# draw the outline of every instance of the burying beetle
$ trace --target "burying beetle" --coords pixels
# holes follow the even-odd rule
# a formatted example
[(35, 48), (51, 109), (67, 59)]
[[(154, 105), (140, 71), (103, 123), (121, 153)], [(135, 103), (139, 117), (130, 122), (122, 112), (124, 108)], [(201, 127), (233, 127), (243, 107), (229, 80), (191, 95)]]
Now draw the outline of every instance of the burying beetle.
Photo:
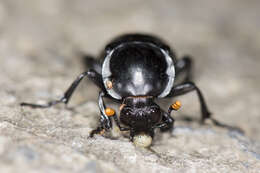
[[(101, 113), (99, 126), (89, 134), (92, 138), (94, 134), (99, 134), (112, 128), (111, 117), (115, 122), (121, 131), (130, 131), (130, 140), (133, 141), (134, 137), (137, 136), (142, 138), (142, 134), (152, 137), (154, 136), (154, 129), (158, 128), (162, 131), (168, 131), (173, 129), (174, 120), (170, 115), (173, 110), (177, 110), (180, 106), (180, 102), (176, 102), (169, 107), (168, 111), (163, 110), (154, 102), (156, 99), (173, 97), (185, 94), (195, 90), (199, 98), (201, 109), (201, 120), (202, 124), (206, 119), (211, 119), (213, 123), (219, 126), (227, 126), (220, 123), (211, 117), (204, 98), (200, 90), (190, 79), (192, 62), (190, 57), (186, 56), (179, 60), (177, 60), (173, 51), (160, 39), (154, 36), (139, 34), (127, 34), (116, 38), (105, 47), (105, 50), (101, 58), (103, 63), (101, 65), (98, 59), (88, 57), (86, 61), (91, 69), (79, 75), (59, 100), (51, 101), (45, 105), (26, 103), (21, 103), (22, 106), (28, 106), (34, 108), (47, 108), (60, 103), (68, 103), (74, 91), (82, 79), (86, 76), (94, 82), (101, 90), (99, 94), (98, 101), (99, 108)], [(111, 108), (106, 108), (105, 104), (103, 100), (104, 96), (121, 103), (120, 110), (120, 122), (115, 111)], [(185, 80), (180, 84), (174, 86), (174, 80), (181, 72), (185, 73)], [(149, 141), (145, 146), (151, 145)], [(126, 127), (121, 127), (122, 122)]]

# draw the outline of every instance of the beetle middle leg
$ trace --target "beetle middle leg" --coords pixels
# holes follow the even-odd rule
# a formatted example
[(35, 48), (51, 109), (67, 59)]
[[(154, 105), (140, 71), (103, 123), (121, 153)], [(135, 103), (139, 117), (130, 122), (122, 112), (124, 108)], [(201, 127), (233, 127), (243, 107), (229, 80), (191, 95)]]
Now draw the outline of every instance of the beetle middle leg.
[(100, 111), (101, 116), (100, 117), (100, 122), (99, 126), (95, 129), (91, 131), (90, 136), (91, 137), (92, 137), (96, 134), (101, 134), (99, 133), (103, 131), (103, 130), (107, 130), (113, 127), (112, 126), (111, 118), (107, 116), (105, 111), (106, 107), (104, 103), (103, 96), (104, 98), (105, 94), (102, 90), (99, 94), (98, 101), (98, 103)]
[(199, 98), (201, 110), (202, 115), (201, 122), (203, 123), (206, 119), (211, 118), (211, 114), (207, 106), (203, 95), (198, 87), (192, 82), (187, 82), (183, 83), (173, 87), (170, 93), (167, 97), (172, 97), (182, 95), (195, 90)]
[(51, 101), (46, 104), (41, 104), (27, 103), (23, 102), (19, 105), (24, 106), (28, 106), (32, 108), (48, 108), (59, 103), (63, 103), (67, 105), (73, 93), (83, 78), (86, 76), (94, 82), (97, 86), (103, 90), (105, 90), (105, 88), (102, 81), (102, 76), (94, 70), (91, 70), (91, 69), (87, 71), (80, 74), (73, 82), (70, 87), (69, 87), (61, 98), (57, 100)]
[(184, 83), (173, 87), (170, 93), (167, 97), (179, 96), (195, 90), (196, 91), (199, 98), (201, 109), (202, 114), (201, 123), (204, 123), (206, 119), (210, 119), (214, 124), (215, 125), (221, 127), (226, 128), (230, 130), (234, 130), (240, 132), (240, 133), (244, 133), (243, 130), (237, 127), (230, 126), (222, 123), (212, 117), (211, 114), (208, 109), (204, 98), (199, 88), (192, 82), (186, 82)]

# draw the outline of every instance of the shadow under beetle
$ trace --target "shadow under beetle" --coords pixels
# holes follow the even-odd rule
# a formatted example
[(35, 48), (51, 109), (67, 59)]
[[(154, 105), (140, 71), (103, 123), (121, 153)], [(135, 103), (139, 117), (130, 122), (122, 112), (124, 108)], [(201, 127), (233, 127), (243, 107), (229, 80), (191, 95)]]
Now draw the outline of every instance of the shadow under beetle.
[[(101, 90), (99, 94), (98, 101), (100, 112), (100, 123), (98, 127), (90, 133), (91, 138), (95, 134), (112, 129), (112, 117), (121, 131), (130, 131), (130, 141), (136, 134), (145, 133), (153, 137), (155, 128), (159, 128), (162, 131), (167, 131), (173, 129), (174, 120), (170, 115), (172, 110), (177, 110), (180, 106), (179, 101), (171, 105), (167, 111), (162, 110), (154, 101), (157, 99), (173, 97), (185, 94), (195, 90), (199, 98), (201, 109), (201, 120), (202, 124), (207, 119), (211, 119), (217, 126), (225, 126), (211, 117), (204, 98), (199, 88), (194, 83), (190, 81), (192, 62), (190, 57), (186, 56), (177, 60), (173, 51), (160, 39), (154, 36), (139, 34), (127, 34), (116, 38), (106, 46), (104, 51), (101, 57), (102, 63), (94, 58), (90, 57), (86, 57), (86, 62), (89, 67), (89, 70), (79, 75), (59, 100), (51, 101), (45, 105), (26, 103), (21, 103), (22, 106), (28, 106), (34, 108), (45, 108), (50, 107), (59, 103), (68, 103), (74, 91), (82, 79), (86, 76), (94, 82)], [(121, 103), (120, 110), (120, 118), (119, 120), (114, 110), (106, 107), (103, 98), (105, 97)], [(178, 77), (180, 73), (184, 73), (185, 77), (181, 84), (175, 85), (174, 80)], [(125, 127), (121, 126), (121, 123), (125, 125)]]

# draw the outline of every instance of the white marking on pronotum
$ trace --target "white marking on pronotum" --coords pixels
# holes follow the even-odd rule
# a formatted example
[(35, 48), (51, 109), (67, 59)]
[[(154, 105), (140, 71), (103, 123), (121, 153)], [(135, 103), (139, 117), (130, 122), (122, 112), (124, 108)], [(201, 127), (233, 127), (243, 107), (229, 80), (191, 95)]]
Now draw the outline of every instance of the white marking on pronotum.
[(160, 49), (161, 51), (164, 55), (166, 59), (167, 64), (167, 68), (166, 73), (168, 75), (169, 79), (168, 83), (166, 87), (162, 93), (157, 97), (162, 98), (168, 95), (170, 92), (173, 86), (175, 77), (175, 70), (174, 65), (172, 59), (166, 51), (162, 49)]
[(112, 56), (111, 56), (113, 53), (115, 49), (113, 49), (105, 58), (102, 68), (102, 77), (104, 84), (105, 88), (109, 95), (116, 99), (120, 99), (122, 98), (119, 94), (115, 92), (113, 88), (109, 88), (106, 84), (111, 80), (109, 79), (112, 73), (111, 74), (110, 65), (110, 61)]

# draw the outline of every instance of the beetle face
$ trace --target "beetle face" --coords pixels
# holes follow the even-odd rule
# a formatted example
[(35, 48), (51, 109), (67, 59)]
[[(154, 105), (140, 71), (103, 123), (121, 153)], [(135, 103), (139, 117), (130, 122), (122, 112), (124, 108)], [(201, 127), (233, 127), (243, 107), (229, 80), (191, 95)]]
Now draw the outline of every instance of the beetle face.
[(138, 98), (128, 98), (124, 101), (125, 105), (122, 109), (120, 113), (120, 118), (121, 122), (133, 128), (137, 131), (145, 131), (149, 129), (161, 121), (162, 114), (159, 106), (153, 102), (151, 98), (140, 98), (136, 97)]

